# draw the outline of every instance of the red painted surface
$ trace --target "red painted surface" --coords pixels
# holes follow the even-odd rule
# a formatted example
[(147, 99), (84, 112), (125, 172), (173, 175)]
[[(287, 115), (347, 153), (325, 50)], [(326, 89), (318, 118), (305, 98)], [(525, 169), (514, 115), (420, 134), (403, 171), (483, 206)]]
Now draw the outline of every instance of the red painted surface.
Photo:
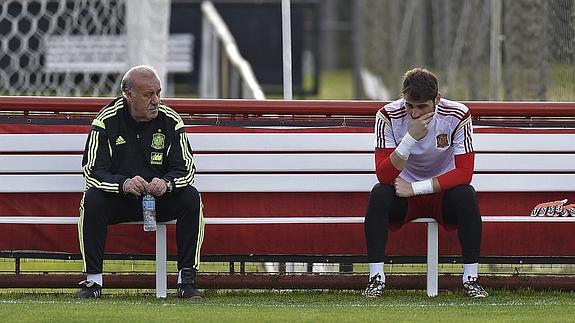
[[(366, 101), (310, 100), (264, 100), (228, 99), (224, 100), (196, 99), (181, 99), (169, 98), (161, 100), (180, 113), (215, 114), (236, 114), (240, 115), (259, 114), (300, 115), (349, 115), (373, 117), (379, 108), (389, 102), (383, 101)], [(56, 97), (22, 96), (17, 97), (5, 96), (0, 96), (0, 111), (20, 111), (31, 112), (36, 111), (59, 112), (96, 112), (112, 100), (112, 98), (78, 97)], [(574, 116), (575, 103), (571, 102), (506, 102), (470, 101), (464, 103), (469, 106), (473, 116), (542, 117), (570, 117)]]
[[(283, 224), (279, 225), (207, 225), (202, 254), (206, 255), (213, 254), (350, 254), (357, 255), (365, 254), (362, 224)], [(368, 197), (366, 193), (203, 193), (206, 218), (221, 217), (350, 216), (363, 216)], [(575, 256), (575, 249), (564, 241), (571, 241), (574, 224), (528, 223), (484, 223), (482, 254), (486, 256), (518, 255)], [(0, 250), (39, 250), (79, 252), (76, 227), (68, 225), (3, 225), (0, 237)], [(61, 216), (77, 216), (81, 194), (69, 193), (65, 194), (0, 194), (0, 214), (8, 215)], [(483, 215), (527, 215), (536, 203), (567, 197), (573, 201), (575, 192), (567, 196), (557, 193), (477, 193)], [(142, 232), (142, 227), (135, 225), (115, 225), (110, 227), (106, 251), (112, 253), (154, 253), (154, 235)], [(426, 248), (426, 229), (424, 224), (407, 224), (400, 229), (390, 233), (387, 254), (394, 255), (424, 255)], [(440, 251), (442, 255), (458, 255), (460, 251), (456, 231), (440, 230)], [(170, 225), (168, 242), (170, 254), (175, 254), (175, 227)]]

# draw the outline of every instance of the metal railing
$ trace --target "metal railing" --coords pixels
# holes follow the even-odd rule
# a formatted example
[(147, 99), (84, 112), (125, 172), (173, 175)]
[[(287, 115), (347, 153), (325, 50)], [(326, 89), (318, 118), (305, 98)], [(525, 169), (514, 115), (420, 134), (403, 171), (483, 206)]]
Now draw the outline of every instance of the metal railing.
[(203, 16), (202, 25), (202, 45), (200, 73), (200, 97), (205, 98), (248, 98), (260, 100), (264, 100), (265, 96), (260, 86), (255, 77), (250, 65), (242, 56), (232, 35), (221, 17), (214, 6), (210, 1), (203, 1), (201, 7)]

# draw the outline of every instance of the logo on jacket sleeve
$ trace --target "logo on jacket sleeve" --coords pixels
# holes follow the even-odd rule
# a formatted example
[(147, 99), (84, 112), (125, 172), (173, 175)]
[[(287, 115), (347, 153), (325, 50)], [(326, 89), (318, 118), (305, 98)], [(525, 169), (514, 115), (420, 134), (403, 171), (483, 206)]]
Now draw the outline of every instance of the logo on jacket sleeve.
[(157, 149), (159, 150), (164, 148), (165, 146), (165, 135), (161, 133), (154, 133), (153, 136), (151, 146), (152, 148)]
[(436, 136), (436, 147), (439, 148), (444, 148), (449, 146), (449, 143), (447, 134), (440, 134)]

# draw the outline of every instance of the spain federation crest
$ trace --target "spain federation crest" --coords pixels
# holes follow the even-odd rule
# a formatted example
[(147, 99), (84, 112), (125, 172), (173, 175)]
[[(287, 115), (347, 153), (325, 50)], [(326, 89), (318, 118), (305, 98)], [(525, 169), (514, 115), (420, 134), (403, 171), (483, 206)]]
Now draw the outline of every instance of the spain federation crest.
[(436, 137), (436, 147), (439, 148), (444, 148), (449, 146), (448, 138), (447, 134), (438, 134)]
[(153, 136), (151, 146), (154, 149), (160, 150), (164, 148), (165, 146), (165, 135), (161, 133), (154, 133)]

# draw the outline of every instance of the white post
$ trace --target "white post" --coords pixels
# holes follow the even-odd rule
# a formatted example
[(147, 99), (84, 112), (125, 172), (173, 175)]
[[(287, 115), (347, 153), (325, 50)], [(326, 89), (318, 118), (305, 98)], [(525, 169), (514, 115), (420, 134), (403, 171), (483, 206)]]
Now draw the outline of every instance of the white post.
[[(214, 99), (219, 98), (219, 82), (220, 78), (219, 65), (220, 56), (219, 49), (219, 41), (216, 35), (216, 31), (204, 12), (202, 19), (202, 49), (200, 62), (199, 93), (201, 98), (205, 98)], [(205, 2), (201, 5), (208, 8), (213, 8), (212, 2)]]
[(153, 66), (158, 74), (162, 87), (162, 93), (169, 93), (167, 78), (167, 64), (169, 31), (169, 27), (171, 11), (171, 0), (141, 0), (139, 1), (126, 1), (127, 49), (127, 69), (134, 66), (145, 64)]
[(282, 0), (282, 25), (283, 65), (283, 80), (284, 96), (284, 100), (292, 100), (292, 70), (291, 47), (291, 21), (290, 4), (290, 0)]
[(432, 222), (428, 222), (427, 227), (428, 225), (427, 260), (427, 295), (430, 297), (434, 297), (438, 295), (438, 223), (434, 221)]
[(163, 223), (158, 223), (156, 231), (156, 298), (167, 298), (167, 248), (166, 239), (167, 231), (166, 229), (167, 225)]
[(502, 15), (502, 7), (501, 0), (491, 0), (491, 22), (490, 45), (490, 100), (501, 100), (500, 94), (501, 74), (501, 43), (503, 36), (501, 33), (502, 29), (501, 25)]
[[(291, 45), (291, 13), (290, 0), (282, 0), (282, 38), (283, 60), (283, 88), (284, 100), (292, 100), (293, 97), (292, 92), (292, 68)], [(286, 272), (295, 272), (297, 268), (301, 270), (308, 267), (306, 263), (286, 263)]]

